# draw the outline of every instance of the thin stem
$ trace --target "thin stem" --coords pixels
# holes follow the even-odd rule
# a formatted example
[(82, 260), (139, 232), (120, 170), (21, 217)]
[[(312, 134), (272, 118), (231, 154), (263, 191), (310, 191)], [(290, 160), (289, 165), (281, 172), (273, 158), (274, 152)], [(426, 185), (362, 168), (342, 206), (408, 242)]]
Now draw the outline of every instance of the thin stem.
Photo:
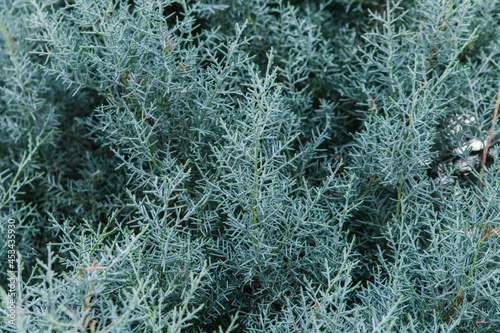
[[(261, 132), (261, 128), (258, 128), (257, 136), (256, 141), (255, 147), (254, 164), (254, 179), (253, 183), (252, 202), (251, 219), (252, 217), (252, 229), (255, 227), (256, 223), (256, 195), (257, 189), (258, 167), (258, 160), (260, 141)], [(254, 245), (254, 249), (257, 250), (257, 241), (254, 235), (253, 239)], [(259, 112), (259, 123), (260, 121), (260, 110)]]
[(24, 153), (17, 172), (7, 191), (4, 194), (0, 203), (0, 209), (4, 206), (6, 201), (9, 194), (12, 190), (14, 186), (17, 182), (22, 172), (32, 158), (34, 154), (38, 151), (38, 149), (52, 134), (55, 130), (56, 129), (53, 129), (39, 142), (36, 145), (29, 153), (26, 157), (26, 152)]
[(492, 120), (492, 124), (490, 129), (490, 133), (488, 137), (487, 143), (483, 151), (483, 154), (481, 164), (481, 180), (479, 184), (480, 189), (481, 188), (483, 187), (484, 175), (484, 169), (486, 162), (487, 157), (489, 148), (494, 135), (494, 128), (496, 124), (496, 117), (497, 117), (500, 104), (500, 90), (499, 88), (499, 92), (495, 106)]
[(475, 251), (473, 260), (471, 268), (467, 274), (466, 279), (453, 303), (452, 307), (443, 320), (445, 323), (449, 320), (454, 313), (457, 307), (461, 301), (466, 287), (471, 277), (476, 265), (480, 249), (483, 242), (487, 237), (487, 234), (485, 237), (485, 232), (486, 226), (485, 222), (487, 214), (488, 207), (486, 207), (486, 211), (484, 213), (481, 221), (479, 225), (482, 227), (482, 232), (477, 246)]
[(11, 41), (5, 26), (4, 23), (2, 16), (0, 14), (0, 27), (4, 36), (6, 43), (9, 49), (9, 51), (14, 62), (17, 62), (17, 58), (15, 55), (14, 49), (13, 49)]

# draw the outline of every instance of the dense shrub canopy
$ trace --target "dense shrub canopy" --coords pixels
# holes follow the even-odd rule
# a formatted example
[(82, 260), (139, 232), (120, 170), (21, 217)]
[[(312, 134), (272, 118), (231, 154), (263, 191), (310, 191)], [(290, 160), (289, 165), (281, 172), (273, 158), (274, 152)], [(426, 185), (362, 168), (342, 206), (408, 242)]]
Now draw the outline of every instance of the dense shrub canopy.
[[(0, 214), (2, 234), (0, 238), (2, 332), (498, 332), (500, 325), (500, 176), (498, 114), (500, 99), (500, 0), (421, 0), (417, 1), (339, 0), (322, 1), (230, 0), (1, 0), (0, 7)], [(7, 316), (14, 301), (14, 316)]]

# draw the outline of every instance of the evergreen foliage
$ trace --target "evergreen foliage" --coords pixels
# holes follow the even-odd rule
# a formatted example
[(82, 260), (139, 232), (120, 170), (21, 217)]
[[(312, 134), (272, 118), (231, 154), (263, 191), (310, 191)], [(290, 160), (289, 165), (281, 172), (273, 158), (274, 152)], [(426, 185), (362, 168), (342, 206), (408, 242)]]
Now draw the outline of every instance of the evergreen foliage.
[[(5, 332), (500, 332), (500, 176), (498, 111), (500, 102), (500, 0), (328, 0), (244, 0), (0, 0), (0, 220), (1, 305), (0, 329)], [(9, 267), (16, 267), (15, 321), (9, 317)], [(8, 238), (11, 221), (15, 221), (15, 243)]]

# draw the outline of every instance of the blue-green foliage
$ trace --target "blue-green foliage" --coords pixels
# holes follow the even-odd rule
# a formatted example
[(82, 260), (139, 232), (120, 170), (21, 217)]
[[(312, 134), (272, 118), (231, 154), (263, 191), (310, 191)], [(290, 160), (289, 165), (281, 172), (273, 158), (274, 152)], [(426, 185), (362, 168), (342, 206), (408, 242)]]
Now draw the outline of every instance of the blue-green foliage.
[(251, 0), (213, 0), (198, 2), (187, 0), (1, 0), (0, 5), (0, 172), (1, 264), (8, 267), (7, 221), (14, 219), (16, 226), (17, 275), (16, 323), (8, 321), (7, 270), (2, 270), (2, 332), (497, 332), (500, 326), (500, 185), (497, 113), (500, 98), (500, 2), (496, 0), (459, 1), (447, 0), (394, 1), (356, 0), (303, 1)]

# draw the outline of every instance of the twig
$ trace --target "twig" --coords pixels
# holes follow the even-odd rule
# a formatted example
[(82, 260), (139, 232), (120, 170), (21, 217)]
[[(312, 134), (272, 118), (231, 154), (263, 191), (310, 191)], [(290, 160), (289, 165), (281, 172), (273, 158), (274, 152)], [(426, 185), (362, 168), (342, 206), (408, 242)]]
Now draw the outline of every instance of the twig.
[(484, 167), (486, 163), (486, 160), (489, 148), (494, 135), (493, 131), (495, 126), (496, 119), (498, 112), (500, 104), (500, 90), (499, 88), (499, 92), (494, 110), (493, 118), (492, 120), (492, 124), (488, 138), (487, 143), (483, 151), (483, 155), (481, 163), (481, 180), (479, 185), (479, 189), (483, 187), (484, 175)]
[(375, 181), (378, 177), (377, 175), (374, 175), (371, 180), (364, 192), (362, 193), (361, 194), (358, 198), (359, 199), (361, 198), (369, 192), (369, 188)]
[(376, 104), (374, 100), (370, 94), (368, 94), (368, 96), (372, 105), (370, 108), (370, 110), (375, 110), (375, 114), (379, 113), (378, 112), (378, 109)]

